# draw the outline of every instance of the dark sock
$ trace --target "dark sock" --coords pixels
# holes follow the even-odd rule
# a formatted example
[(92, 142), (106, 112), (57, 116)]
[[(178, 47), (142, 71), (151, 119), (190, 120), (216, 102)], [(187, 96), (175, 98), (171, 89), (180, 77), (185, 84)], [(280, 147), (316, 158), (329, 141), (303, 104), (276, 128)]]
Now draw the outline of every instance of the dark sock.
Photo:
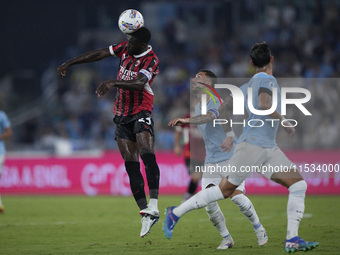
[(198, 184), (199, 183), (196, 183), (191, 180), (189, 185), (188, 190), (187, 192), (192, 195), (194, 195), (196, 191)]
[(125, 167), (129, 177), (130, 181), (130, 187), (135, 200), (140, 210), (147, 208), (147, 202), (144, 187), (144, 181), (142, 175), (140, 171), (140, 163), (138, 162), (134, 162), (128, 161), (130, 162), (125, 162)]
[(150, 198), (153, 198), (158, 199), (159, 189), (159, 183), (160, 173), (158, 165), (156, 161), (156, 159), (155, 154), (151, 153), (146, 153), (142, 155), (141, 156), (141, 157), (145, 166), (145, 169), (149, 188), (150, 194)]

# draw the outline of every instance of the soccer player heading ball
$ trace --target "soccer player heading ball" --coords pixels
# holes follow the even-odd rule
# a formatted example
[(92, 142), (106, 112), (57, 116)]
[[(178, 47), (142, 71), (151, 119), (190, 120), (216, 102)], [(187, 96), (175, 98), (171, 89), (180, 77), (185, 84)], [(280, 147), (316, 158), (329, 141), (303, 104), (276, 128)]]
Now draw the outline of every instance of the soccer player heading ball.
[[(118, 71), (116, 80), (110, 80), (102, 82), (98, 87), (96, 91), (97, 96), (102, 98), (112, 87), (117, 89), (113, 112), (115, 116), (114, 121), (116, 126), (115, 137), (121, 154), (125, 162), (125, 167), (129, 177), (131, 190), (137, 204), (140, 209), (140, 214), (142, 217), (142, 228), (140, 234), (141, 238), (145, 236), (150, 232), (150, 228), (158, 221), (159, 217), (158, 205), (159, 179), (160, 174), (156, 159), (154, 152), (154, 133), (152, 115), (154, 94), (152, 90), (151, 85), (155, 77), (159, 72), (159, 61), (151, 46), (148, 44), (151, 38), (151, 33), (146, 27), (142, 27), (134, 32), (127, 35), (127, 41), (112, 45), (104, 49), (100, 49), (85, 53), (66, 62), (59, 66), (57, 72), (59, 76), (64, 77), (71, 66), (79, 64), (92, 62), (101, 60), (105, 58), (114, 56), (120, 58), (120, 65)], [(150, 196), (150, 201), (147, 203), (144, 187), (144, 181), (140, 170), (139, 155), (142, 159), (145, 167)]]

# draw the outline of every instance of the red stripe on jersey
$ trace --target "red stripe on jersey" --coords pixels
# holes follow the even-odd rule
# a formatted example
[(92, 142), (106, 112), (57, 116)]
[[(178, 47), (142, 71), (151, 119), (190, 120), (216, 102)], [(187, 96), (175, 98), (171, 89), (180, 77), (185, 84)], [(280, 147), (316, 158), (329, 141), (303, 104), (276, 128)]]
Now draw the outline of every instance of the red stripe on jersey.
[(148, 91), (145, 89), (147, 86), (141, 91), (134, 91), (130, 90), (118, 89), (114, 109), (114, 114), (118, 116), (130, 116), (136, 114), (141, 111), (148, 111), (152, 112), (153, 108), (153, 100), (154, 96), (150, 87), (155, 77), (159, 72), (159, 61), (156, 55), (150, 45), (148, 50), (137, 57), (129, 55), (126, 48), (126, 41), (117, 45), (113, 45), (112, 49), (116, 56), (121, 58), (119, 69), (117, 75), (117, 80), (130, 80), (135, 79), (139, 72), (142, 70), (143, 74), (149, 76), (150, 80), (148, 82)]
[(121, 101), (122, 95), (122, 89), (118, 88), (117, 92), (116, 101), (114, 107), (114, 111), (116, 115), (117, 113), (119, 117), (120, 116), (122, 112), (122, 99)]
[[(135, 114), (139, 112), (140, 111), (144, 111), (144, 110), (152, 112), (153, 108), (153, 102), (154, 96), (150, 94), (144, 89), (143, 92), (143, 103), (140, 105), (136, 105), (136, 107), (134, 107), (133, 114)], [(137, 102), (138, 104), (138, 101)]]

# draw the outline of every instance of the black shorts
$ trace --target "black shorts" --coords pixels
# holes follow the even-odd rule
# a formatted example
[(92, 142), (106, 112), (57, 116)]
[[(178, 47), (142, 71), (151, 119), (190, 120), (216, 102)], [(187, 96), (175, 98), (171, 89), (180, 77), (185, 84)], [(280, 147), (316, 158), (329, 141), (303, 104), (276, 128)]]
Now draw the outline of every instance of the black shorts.
[(115, 139), (119, 138), (126, 139), (131, 141), (136, 142), (136, 134), (145, 131), (149, 132), (154, 138), (154, 128), (153, 130), (154, 123), (150, 113), (148, 112), (139, 112), (137, 118), (134, 115), (133, 120), (127, 123), (116, 123), (115, 138)]

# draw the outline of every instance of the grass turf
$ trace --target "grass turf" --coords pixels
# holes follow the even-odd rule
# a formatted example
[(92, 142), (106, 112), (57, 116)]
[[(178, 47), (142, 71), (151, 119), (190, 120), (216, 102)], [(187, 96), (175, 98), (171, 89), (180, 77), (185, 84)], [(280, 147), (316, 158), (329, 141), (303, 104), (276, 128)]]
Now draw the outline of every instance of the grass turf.
[[(132, 197), (119, 197), (101, 196), (95, 197), (73, 196), (5, 196), (2, 199), (5, 206), (5, 213), (0, 216), (0, 254), (125, 254), (152, 254), (196, 254), (286, 254), (283, 247), (286, 231), (286, 210), (287, 196), (248, 196), (252, 201), (269, 236), (269, 243), (263, 247), (258, 247), (255, 236), (250, 223), (230, 200), (220, 201), (220, 206), (225, 215), (227, 226), (235, 242), (235, 247), (227, 251), (221, 251), (216, 249), (221, 240), (220, 235), (211, 224), (204, 209), (193, 211), (181, 218), (174, 231), (173, 239), (167, 241), (162, 232), (163, 213), (166, 206), (177, 205), (181, 202), (182, 196), (161, 196), (159, 202), (161, 217), (148, 236), (140, 239), (139, 234), (141, 225), (137, 207)], [(306, 203), (305, 217), (302, 221), (299, 233), (302, 238), (309, 241), (318, 241), (321, 246), (308, 253), (313, 254), (339, 254), (339, 246), (340, 221), (339, 216), (340, 196), (307, 196)]]

